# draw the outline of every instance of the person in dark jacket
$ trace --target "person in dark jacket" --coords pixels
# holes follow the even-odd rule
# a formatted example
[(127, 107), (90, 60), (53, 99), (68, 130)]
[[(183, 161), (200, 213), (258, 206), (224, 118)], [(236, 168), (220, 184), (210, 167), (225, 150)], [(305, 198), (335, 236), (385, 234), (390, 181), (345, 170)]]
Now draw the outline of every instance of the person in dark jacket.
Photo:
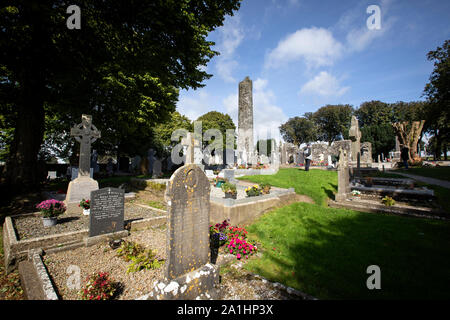
[(311, 144), (307, 144), (307, 146), (305, 150), (304, 151), (305, 167), (305, 171), (309, 171), (310, 164), (312, 157)]
[(401, 158), (403, 161), (406, 170), (407, 169), (408, 169), (409, 150), (408, 146), (402, 145), (401, 154)]

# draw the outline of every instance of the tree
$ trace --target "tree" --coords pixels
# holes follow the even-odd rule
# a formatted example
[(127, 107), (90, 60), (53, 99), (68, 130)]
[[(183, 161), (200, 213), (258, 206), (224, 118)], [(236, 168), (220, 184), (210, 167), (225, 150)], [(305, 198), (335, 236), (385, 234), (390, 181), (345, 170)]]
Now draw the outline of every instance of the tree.
[(299, 147), (303, 143), (311, 142), (317, 140), (317, 128), (314, 122), (310, 120), (305, 117), (293, 117), (279, 127), (281, 135), (286, 142), (294, 144)]
[(218, 52), (211, 50), (213, 42), (206, 40), (207, 34), (222, 24), (226, 15), (230, 15), (241, 6), (238, 0), (146, 1), (131, 1), (119, 0), (111, 1), (81, 0), (76, 3), (82, 9), (81, 30), (68, 30), (66, 26), (67, 1), (19, 1), (3, 1), (0, 10), (0, 104), (14, 106), (15, 120), (13, 138), (6, 167), (6, 178), (9, 185), (23, 188), (35, 186), (39, 182), (36, 172), (36, 160), (44, 136), (45, 114), (50, 111), (59, 116), (66, 115), (73, 125), (80, 122), (81, 113), (92, 114), (95, 122), (102, 133), (100, 144), (108, 143), (120, 152), (122, 136), (130, 136), (168, 118), (170, 112), (174, 111), (179, 89), (198, 88), (203, 86), (202, 82), (212, 76), (199, 67), (208, 63)]
[[(202, 121), (202, 131), (203, 135), (207, 130), (212, 129), (216, 129), (220, 131), (222, 135), (222, 140), (224, 150), (226, 146), (226, 130), (236, 130), (236, 127), (232, 119), (228, 114), (224, 114), (216, 111), (211, 111), (199, 117), (196, 121)], [(212, 143), (207, 141), (203, 141), (203, 148)], [(233, 139), (235, 143), (235, 138), (233, 138)]]
[(165, 149), (166, 151), (170, 151), (174, 145), (178, 143), (171, 141), (171, 137), (173, 132), (178, 129), (185, 129), (190, 132), (194, 131), (193, 130), (193, 124), (191, 120), (185, 116), (176, 111), (170, 114), (169, 120), (162, 123), (157, 124), (154, 129), (155, 139), (157, 148), (161, 149)]
[(421, 101), (403, 102), (401, 101), (393, 104), (394, 116), (394, 120), (393, 127), (400, 144), (409, 147), (409, 160), (411, 161), (418, 157), (417, 147), (420, 140), (421, 141), (424, 130), (423, 131), (426, 121), (422, 119), (426, 116), (425, 111), (427, 108), (427, 103)]
[(361, 127), (377, 125), (383, 125), (388, 123), (392, 123), (394, 116), (394, 111), (392, 105), (376, 100), (376, 101), (363, 102), (360, 106), (354, 113), (358, 119)]
[(426, 119), (428, 124), (427, 130), (433, 134), (435, 138), (434, 144), (435, 156), (440, 157), (442, 150), (442, 146), (445, 146), (444, 151), (444, 156), (447, 161), (447, 152), (446, 147), (450, 141), (450, 40), (446, 40), (442, 46), (433, 51), (430, 51), (427, 55), (427, 59), (434, 62), (434, 69), (424, 90), (424, 94), (427, 98), (429, 105)]
[(326, 105), (317, 110), (312, 116), (314, 121), (318, 128), (318, 139), (323, 141), (327, 141), (330, 146), (332, 142), (343, 138), (346, 139), (348, 138), (348, 132), (350, 127), (351, 117), (353, 113), (353, 107), (350, 105)]

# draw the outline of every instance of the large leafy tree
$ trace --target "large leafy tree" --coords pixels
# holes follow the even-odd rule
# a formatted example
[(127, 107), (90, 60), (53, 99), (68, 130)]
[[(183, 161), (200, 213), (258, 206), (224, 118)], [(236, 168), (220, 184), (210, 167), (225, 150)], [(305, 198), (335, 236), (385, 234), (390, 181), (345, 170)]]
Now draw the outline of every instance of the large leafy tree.
[[(202, 131), (203, 135), (207, 130), (211, 129), (215, 129), (219, 130), (222, 135), (222, 144), (224, 150), (226, 147), (226, 130), (235, 130), (236, 127), (231, 117), (227, 114), (222, 113), (215, 111), (211, 111), (199, 117), (196, 121), (201, 121), (202, 127)], [(215, 136), (211, 142), (207, 141), (203, 141), (203, 148), (210, 144), (215, 140)], [(233, 139), (235, 143), (235, 138), (233, 138)]]
[(343, 138), (346, 139), (348, 138), (348, 132), (350, 127), (351, 117), (354, 111), (351, 105), (345, 104), (347, 105), (327, 105), (322, 107), (315, 112), (312, 116), (313, 121), (315, 122), (318, 128), (318, 139), (323, 141), (327, 141), (330, 146), (332, 142)]
[(286, 142), (292, 143), (297, 146), (299, 146), (303, 143), (315, 141), (317, 140), (317, 127), (315, 123), (311, 120), (305, 117), (293, 117), (279, 127), (281, 135)]
[(395, 144), (395, 133), (392, 126), (392, 122), (394, 121), (394, 107), (390, 104), (379, 101), (369, 101), (367, 102), (363, 102), (357, 110), (355, 110), (355, 115), (358, 119), (361, 127), (361, 141), (367, 142), (371, 142), (372, 146), (372, 152), (374, 156), (382, 154), (386, 154), (394, 148)]
[(175, 144), (179, 143), (171, 140), (172, 134), (175, 130), (180, 129), (185, 129), (190, 132), (194, 131), (193, 130), (193, 124), (191, 120), (185, 116), (176, 111), (170, 114), (170, 118), (167, 121), (159, 123), (155, 126), (154, 131), (156, 148), (164, 151), (169, 152)]
[(447, 159), (447, 146), (450, 142), (450, 40), (446, 40), (442, 46), (433, 51), (430, 51), (427, 55), (427, 59), (434, 62), (434, 69), (430, 76), (429, 81), (425, 86), (424, 93), (428, 100), (429, 106), (426, 119), (428, 124), (426, 128), (435, 138), (433, 143), (434, 147), (435, 156), (440, 157), (443, 148), (445, 159)]
[(198, 66), (207, 65), (210, 59), (219, 53), (210, 49), (214, 43), (206, 40), (208, 33), (223, 24), (226, 15), (231, 15), (240, 5), (238, 0), (161, 0), (154, 1), (124, 0), (99, 1), (95, 0), (80, 0), (76, 3), (81, 9), (81, 30), (69, 30), (66, 26), (66, 8), (73, 3), (60, 0), (47, 1), (5, 0), (0, 6), (0, 103), (2, 113), (12, 106), (11, 125), (14, 129), (6, 170), (7, 184), (20, 187), (35, 186), (38, 182), (36, 171), (36, 161), (44, 135), (46, 114), (51, 112), (72, 125), (80, 122), (81, 113), (92, 114), (96, 125), (102, 132), (101, 144), (118, 149), (123, 148), (122, 137), (136, 136), (157, 122), (166, 120), (175, 109), (179, 89), (198, 88), (203, 86), (202, 82), (211, 76)]

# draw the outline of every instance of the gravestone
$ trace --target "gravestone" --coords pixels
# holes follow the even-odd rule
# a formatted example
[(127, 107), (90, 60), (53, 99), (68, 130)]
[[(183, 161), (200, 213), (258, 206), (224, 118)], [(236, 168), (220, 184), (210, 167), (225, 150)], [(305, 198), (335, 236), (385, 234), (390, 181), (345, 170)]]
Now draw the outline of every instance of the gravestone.
[(157, 159), (153, 162), (152, 177), (153, 178), (160, 178), (162, 175), (162, 162), (158, 159)]
[(189, 164), (181, 167), (174, 172), (167, 185), (165, 199), (168, 205), (167, 258), (165, 265), (165, 280), (156, 283), (149, 295), (149, 299), (194, 299), (206, 293), (213, 294), (214, 288), (218, 285), (219, 275), (218, 267), (210, 264), (209, 225), (210, 213), (210, 183), (203, 171), (196, 164)]
[(194, 140), (194, 134), (190, 132), (188, 132), (186, 137), (182, 138), (181, 143), (185, 148), (185, 153), (184, 151), (185, 159), (185, 165), (189, 164), (193, 164), (195, 159), (194, 156), (195, 141)]
[(339, 155), (338, 174), (338, 192), (335, 196), (335, 200), (339, 202), (341, 201), (345, 201), (349, 195), (350, 193), (350, 184), (349, 186), (350, 181), (349, 180), (350, 178), (346, 151), (341, 148), (340, 149)]
[[(93, 171), (93, 173), (97, 173), (99, 172), (98, 155), (97, 151), (95, 150), (93, 150), (91, 158), (91, 168)], [(93, 177), (92, 175), (91, 178)]]
[(57, 172), (55, 171), (48, 171), (47, 177), (50, 179), (56, 179), (57, 177)]
[(148, 156), (147, 154), (148, 162), (148, 172), (149, 174), (153, 174), (153, 169), (154, 161), (156, 160), (155, 155), (156, 155), (156, 151), (153, 149), (151, 147), (148, 151)]
[(352, 116), (351, 121), (351, 126), (349, 130), (349, 136), (352, 141), (351, 146), (351, 157), (352, 161), (357, 161), (358, 157), (358, 154), (360, 154), (361, 144), (360, 146), (361, 133), (359, 129), (359, 124), (357, 118), (354, 116)]
[(108, 174), (109, 175), (113, 175), (114, 169), (113, 159), (111, 158), (110, 157), (107, 161), (106, 170)]
[(69, 183), (65, 201), (67, 212), (81, 212), (81, 208), (78, 207), (79, 202), (83, 199), (89, 199), (91, 191), (98, 190), (98, 182), (90, 177), (91, 151), (91, 144), (95, 142), (102, 135), (92, 123), (92, 116), (83, 114), (81, 124), (74, 126), (71, 130), (71, 136), (74, 136), (76, 141), (80, 143), (80, 149), (78, 177)]
[(92, 191), (91, 196), (90, 218), (89, 225), (89, 237), (92, 237), (100, 235), (123, 231), (124, 229), (124, 190), (117, 188), (103, 188), (103, 189)]

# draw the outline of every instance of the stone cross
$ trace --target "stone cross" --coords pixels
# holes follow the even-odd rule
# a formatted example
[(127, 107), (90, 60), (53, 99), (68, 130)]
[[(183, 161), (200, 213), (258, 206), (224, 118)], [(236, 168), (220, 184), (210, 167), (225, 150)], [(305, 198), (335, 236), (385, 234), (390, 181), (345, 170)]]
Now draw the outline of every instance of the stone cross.
[(182, 139), (181, 143), (183, 146), (187, 146), (186, 155), (185, 165), (194, 163), (194, 149), (195, 145), (194, 134), (190, 132), (188, 132), (186, 137)]
[(91, 144), (101, 137), (101, 133), (92, 123), (92, 116), (83, 114), (82, 117), (82, 122), (72, 128), (70, 134), (75, 137), (75, 140), (80, 143), (80, 149), (79, 164), (78, 177), (86, 176), (88, 177), (90, 176), (91, 154)]
[(360, 150), (361, 146), (360, 145), (361, 133), (359, 128), (359, 124), (357, 118), (354, 116), (352, 116), (351, 121), (351, 126), (349, 130), (349, 136), (352, 141), (351, 146), (352, 157), (352, 161), (357, 161), (358, 155), (359, 153), (360, 155)]

